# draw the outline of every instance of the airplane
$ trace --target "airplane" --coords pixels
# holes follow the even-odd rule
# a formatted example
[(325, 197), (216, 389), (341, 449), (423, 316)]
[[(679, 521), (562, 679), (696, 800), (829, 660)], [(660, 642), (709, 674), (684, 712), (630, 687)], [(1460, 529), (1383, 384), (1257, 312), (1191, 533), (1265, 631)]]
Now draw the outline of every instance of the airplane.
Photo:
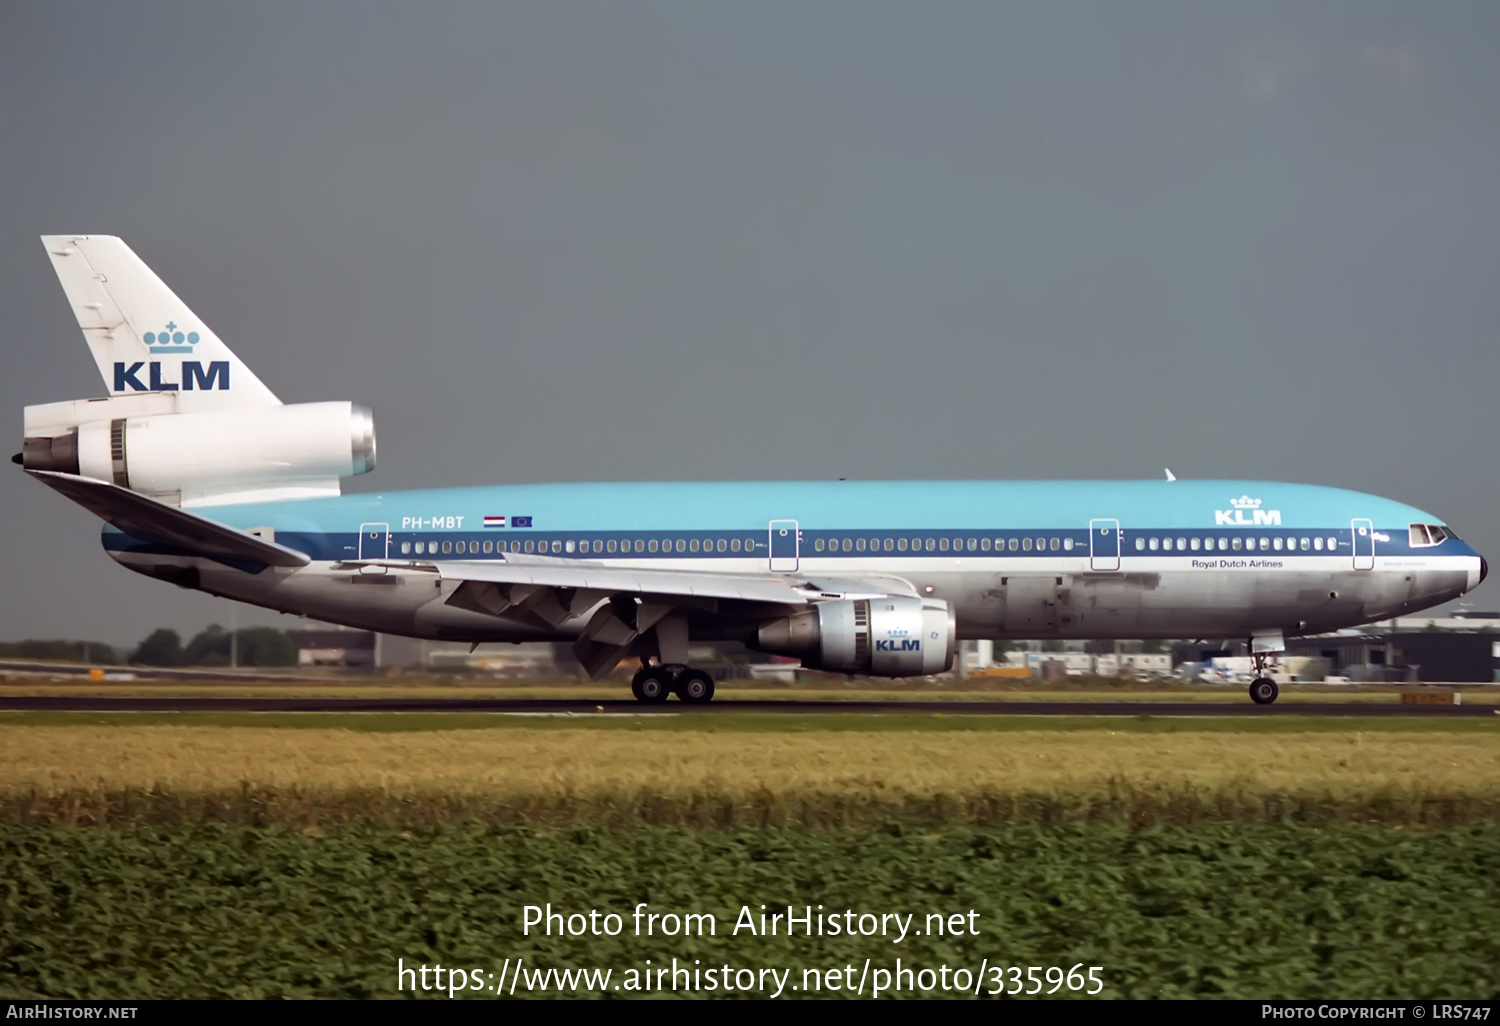
[(377, 447), (371, 412), (350, 402), (284, 403), (117, 237), (60, 234), (42, 239), (108, 390), (107, 397), (26, 407), (21, 467), (29, 474), (103, 519), (103, 547), (120, 565), (158, 580), (279, 611), (378, 632), (460, 642), (567, 642), (595, 681), (636, 659), (631, 691), (640, 702), (707, 703), (715, 695), (712, 675), (689, 664), (689, 642), (736, 641), (761, 652), (800, 658), (802, 666), (851, 675), (897, 678), (947, 673), (961, 639), (1207, 638), (1245, 640), (1254, 660), (1253, 702), (1270, 705), (1280, 692), (1267, 670), (1288, 639), (1410, 614), (1465, 594), (1485, 579), (1488, 563), (1438, 517), (1402, 503), (1338, 488), (1234, 480), (1072, 481), (888, 481), (530, 484), (343, 495), (340, 480), (372, 470)]

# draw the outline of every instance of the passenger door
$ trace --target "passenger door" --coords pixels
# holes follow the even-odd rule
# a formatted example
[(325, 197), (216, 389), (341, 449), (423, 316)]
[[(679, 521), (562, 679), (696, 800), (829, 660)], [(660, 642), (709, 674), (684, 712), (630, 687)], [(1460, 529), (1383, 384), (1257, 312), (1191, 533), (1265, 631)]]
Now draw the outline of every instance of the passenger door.
[(1121, 550), (1119, 524), (1117, 520), (1109, 519), (1092, 519), (1089, 523), (1090, 566), (1093, 571), (1119, 571), (1121, 563)]
[(1372, 520), (1364, 519), (1353, 519), (1351, 525), (1353, 544), (1353, 570), (1374, 570), (1375, 539)]
[(797, 520), (772, 520), (769, 525), (769, 569), (773, 572), (795, 572), (799, 569), (800, 559), (800, 532)]

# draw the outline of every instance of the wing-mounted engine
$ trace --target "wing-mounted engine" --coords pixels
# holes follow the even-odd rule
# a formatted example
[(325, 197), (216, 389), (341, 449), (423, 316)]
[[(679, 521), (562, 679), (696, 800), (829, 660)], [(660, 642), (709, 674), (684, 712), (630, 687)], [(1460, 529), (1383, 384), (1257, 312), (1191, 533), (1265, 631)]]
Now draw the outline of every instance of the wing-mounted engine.
[(375, 465), (376, 445), (371, 411), (347, 401), (234, 408), (178, 413), (174, 394), (141, 394), (27, 407), (23, 452), (17, 460), (27, 469), (72, 474), (104, 481), (183, 507), (339, 495), (339, 479), (368, 472)]
[(810, 608), (760, 626), (757, 647), (766, 652), (800, 657), (807, 668), (884, 677), (924, 676), (948, 671), (954, 663), (957, 642), (954, 610), (944, 601), (904, 596), (819, 602)]

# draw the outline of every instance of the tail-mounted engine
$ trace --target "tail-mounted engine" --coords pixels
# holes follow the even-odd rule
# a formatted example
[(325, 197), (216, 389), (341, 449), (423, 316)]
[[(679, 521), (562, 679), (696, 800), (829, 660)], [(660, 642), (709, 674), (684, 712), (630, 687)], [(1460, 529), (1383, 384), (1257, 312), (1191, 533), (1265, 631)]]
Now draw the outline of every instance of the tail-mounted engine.
[(956, 624), (953, 609), (944, 601), (903, 596), (874, 599), (827, 601), (791, 616), (761, 625), (758, 634), (758, 647), (763, 651), (800, 657), (807, 668), (884, 677), (924, 676), (945, 672), (953, 667), (956, 651)]
[(186, 506), (339, 495), (339, 478), (367, 473), (375, 465), (376, 441), (370, 410), (347, 402), (295, 404), (181, 413), (174, 412), (170, 395), (144, 395), (27, 407), (24, 449), (18, 460), (26, 469), (68, 473), (105, 481), (178, 505)]

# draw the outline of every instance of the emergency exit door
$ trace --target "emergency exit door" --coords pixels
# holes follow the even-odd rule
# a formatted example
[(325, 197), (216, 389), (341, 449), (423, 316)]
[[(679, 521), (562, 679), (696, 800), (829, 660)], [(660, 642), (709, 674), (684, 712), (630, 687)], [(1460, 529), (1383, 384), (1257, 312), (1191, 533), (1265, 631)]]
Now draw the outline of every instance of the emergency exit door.
[(800, 534), (797, 520), (772, 520), (769, 525), (769, 569), (774, 572), (795, 572), (799, 569), (800, 557)]

